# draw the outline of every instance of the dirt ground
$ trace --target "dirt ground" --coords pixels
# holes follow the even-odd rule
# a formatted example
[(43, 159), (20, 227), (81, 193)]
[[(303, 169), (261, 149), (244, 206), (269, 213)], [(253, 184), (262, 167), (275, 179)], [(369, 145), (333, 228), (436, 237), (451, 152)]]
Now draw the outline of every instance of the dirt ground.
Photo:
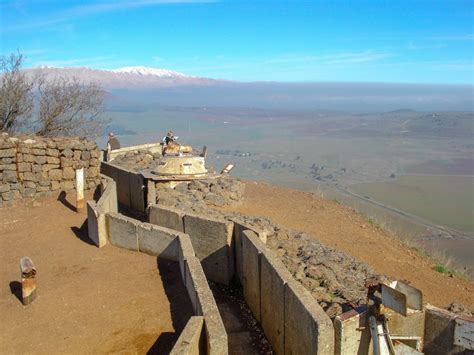
[(246, 182), (246, 188), (243, 202), (240, 206), (224, 209), (250, 215), (268, 217), (278, 224), (307, 233), (324, 244), (344, 252), (372, 266), (376, 273), (407, 281), (423, 291), (424, 301), (440, 307), (445, 307), (452, 302), (461, 303), (469, 309), (474, 311), (474, 282), (434, 271), (430, 260), (407, 247), (394, 237), (373, 225), (350, 208), (340, 205), (333, 201), (322, 199), (313, 194), (279, 187), (260, 182)]
[[(12, 207), (3, 206), (0, 210), (0, 353), (122, 353), (126, 354), (145, 353), (151, 349), (154, 353), (167, 353), (191, 315), (192, 309), (181, 281), (175, 277), (179, 274), (179, 267), (174, 263), (160, 262), (154, 257), (108, 246), (98, 250), (87, 238), (86, 212), (79, 213), (73, 212), (72, 198), (68, 196), (60, 201), (53, 197), (18, 202)], [(30, 256), (37, 268), (38, 297), (31, 305), (23, 306), (20, 301), (21, 293), (19, 261), (22, 256)]]

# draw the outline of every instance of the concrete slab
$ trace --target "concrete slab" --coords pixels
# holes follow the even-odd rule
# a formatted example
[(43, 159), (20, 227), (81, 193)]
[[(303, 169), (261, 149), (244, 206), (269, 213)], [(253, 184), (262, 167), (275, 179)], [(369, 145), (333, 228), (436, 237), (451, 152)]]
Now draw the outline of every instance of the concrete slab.
[(117, 191), (116, 185), (115, 181), (111, 178), (105, 175), (101, 175), (102, 187), (102, 194), (97, 204), (97, 205), (102, 213), (111, 212), (118, 212)]
[(121, 169), (117, 167), (112, 167), (117, 170), (116, 171), (117, 179), (116, 181), (117, 185), (118, 201), (122, 204), (128, 207), (132, 206), (131, 205), (130, 198), (130, 192), (129, 173), (128, 171)]
[(180, 233), (178, 236), (179, 247), (178, 248), (178, 260), (183, 281), (185, 284), (185, 262), (187, 258), (191, 257), (195, 257), (195, 254), (189, 235)]
[(231, 247), (233, 228), (233, 223), (224, 220), (191, 214), (184, 215), (184, 232), (190, 236), (196, 255), (201, 262), (206, 276), (213, 281), (224, 284), (228, 284), (234, 275), (234, 256)]
[(100, 248), (107, 244), (107, 230), (105, 220), (105, 214), (101, 213), (95, 202), (96, 201), (87, 201), (87, 210), (88, 234), (89, 238)]
[(130, 207), (134, 210), (142, 212), (145, 212), (146, 207), (145, 204), (146, 197), (145, 192), (144, 180), (142, 175), (138, 173), (129, 172), (128, 176), (129, 176), (130, 201)]
[(188, 295), (190, 299), (193, 309), (195, 315), (203, 315), (202, 310), (198, 301), (198, 294), (197, 289), (200, 281), (195, 276), (196, 272), (195, 269), (199, 267), (199, 262), (196, 257), (188, 257), (184, 262), (184, 284), (187, 290)]
[(143, 252), (148, 254), (157, 256), (161, 258), (176, 261), (178, 261), (178, 232), (152, 224), (146, 223), (142, 223), (137, 226), (138, 244), (140, 252)]
[(202, 333), (204, 322), (204, 318), (201, 316), (194, 316), (189, 319), (186, 325), (175, 344), (175, 345), (169, 355), (199, 355), (202, 351), (201, 347)]
[(454, 345), (454, 338), (456, 322), (455, 323), (456, 315), (443, 309), (438, 308), (430, 305), (425, 305), (424, 346), (423, 351), (427, 354), (446, 354), (463, 353), (464, 349), (460, 346)]
[(284, 339), (285, 354), (334, 354), (334, 328), (331, 320), (309, 292), (296, 280), (292, 280), (285, 285), (285, 318)]
[(260, 255), (265, 247), (256, 234), (250, 230), (246, 230), (241, 234), (242, 248), (242, 266), (241, 281), (245, 300), (257, 321), (261, 322), (261, 299), (260, 290), (261, 286), (260, 277)]
[(171, 207), (158, 204), (149, 206), (149, 222), (160, 226), (176, 230), (184, 233), (184, 225), (183, 218), (185, 214), (184, 212), (178, 209)]
[(207, 354), (228, 354), (228, 349), (227, 334), (214, 298), (208, 284), (200, 263), (196, 257), (190, 257), (186, 259), (186, 285), (190, 298), (192, 299), (194, 290), (196, 293), (196, 315), (200, 315), (204, 316), (206, 333), (206, 342)]
[(231, 220), (234, 224), (233, 236), (233, 240), (235, 260), (235, 273), (241, 283), (242, 281), (240, 275), (242, 275), (242, 254), (241, 250), (242, 246), (241, 235), (245, 230), (250, 230), (256, 234), (265, 245), (267, 238), (268, 234), (267, 232), (250, 226), (243, 221), (237, 218), (232, 218)]
[(335, 335), (335, 355), (354, 354), (369, 354), (371, 337), (369, 328), (367, 325), (367, 316), (368, 312), (364, 310), (359, 312), (355, 310), (351, 310), (336, 317), (333, 322)]
[(87, 201), (88, 225), (88, 234), (90, 239), (100, 248), (107, 244), (107, 231), (105, 213), (110, 212), (117, 212), (117, 204), (116, 185), (113, 179), (102, 174), (101, 178), (103, 183), (102, 190), (102, 194), (98, 202), (92, 201)]
[(285, 322), (284, 315), (285, 299), (284, 301), (285, 291), (285, 284), (294, 279), (280, 260), (276, 258), (271, 251), (265, 249), (260, 256), (260, 278), (261, 286), (260, 290), (261, 296), (261, 324), (264, 332), (271, 344), (276, 354), (284, 354), (284, 326)]
[(388, 324), (390, 332), (397, 335), (402, 336), (417, 336), (423, 338), (424, 333), (425, 313), (424, 311), (409, 311), (406, 316), (397, 313), (387, 308), (384, 308), (384, 313), (388, 319)]
[(110, 243), (115, 246), (135, 251), (139, 251), (138, 245), (137, 230), (137, 226), (141, 223), (136, 220), (122, 215), (117, 213), (106, 213), (106, 223), (108, 234), (108, 238)]

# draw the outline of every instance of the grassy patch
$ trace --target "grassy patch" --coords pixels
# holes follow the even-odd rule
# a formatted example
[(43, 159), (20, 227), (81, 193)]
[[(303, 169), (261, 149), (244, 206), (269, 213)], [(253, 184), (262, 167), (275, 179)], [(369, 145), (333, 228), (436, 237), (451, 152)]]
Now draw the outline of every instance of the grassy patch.
[(452, 273), (452, 271), (450, 269), (443, 265), (438, 263), (439, 264), (437, 264), (433, 266), (433, 270), (434, 270), (440, 273)]

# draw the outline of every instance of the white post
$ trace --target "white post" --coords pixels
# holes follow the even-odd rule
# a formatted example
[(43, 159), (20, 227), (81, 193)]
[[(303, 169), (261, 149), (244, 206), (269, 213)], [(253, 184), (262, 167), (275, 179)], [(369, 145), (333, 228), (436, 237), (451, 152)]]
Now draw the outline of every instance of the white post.
[(84, 207), (84, 168), (79, 168), (81, 169), (76, 169), (76, 210), (77, 212), (81, 211)]

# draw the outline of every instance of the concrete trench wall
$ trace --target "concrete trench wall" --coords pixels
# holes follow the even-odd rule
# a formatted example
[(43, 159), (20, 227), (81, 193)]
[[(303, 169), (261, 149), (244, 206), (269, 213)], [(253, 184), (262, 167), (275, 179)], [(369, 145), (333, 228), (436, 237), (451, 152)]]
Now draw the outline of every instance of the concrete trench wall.
[(110, 163), (102, 162), (101, 165), (101, 173), (110, 177), (116, 182), (117, 188), (117, 199), (120, 204), (135, 211), (145, 212), (146, 195), (145, 180), (141, 174), (134, 172), (128, 170)]
[[(242, 284), (244, 297), (255, 318), (261, 325), (276, 354), (334, 354), (334, 329), (330, 319), (309, 292), (295, 280), (283, 264), (264, 244), (267, 236), (264, 231), (254, 230), (243, 222), (238, 220), (228, 221), (196, 215), (166, 206), (153, 205), (149, 207), (149, 219), (151, 223), (181, 230), (189, 234), (197, 256), (201, 261), (203, 257), (211, 258), (210, 268), (206, 270), (204, 262), (203, 269), (207, 277), (216, 282), (226, 283), (235, 275)], [(228, 261), (224, 262), (225, 255), (215, 254), (208, 248), (208, 244), (224, 246), (231, 251), (227, 254)], [(215, 271), (225, 272), (227, 277), (216, 279)], [(219, 271), (212, 268), (213, 262), (219, 263)], [(216, 256), (216, 261), (211, 259)]]
[(142, 252), (162, 258), (178, 262), (180, 266), (181, 276), (193, 306), (194, 314), (203, 319), (204, 325), (199, 328), (199, 320), (192, 316), (175, 346), (173, 353), (186, 354), (193, 354), (202, 353), (219, 355), (228, 353), (227, 335), (217, 307), (200, 262), (196, 256), (189, 236), (180, 232), (152, 224), (142, 222), (115, 212), (106, 212), (105, 217), (105, 229), (108, 241), (112, 245), (134, 251)]
[(202, 347), (203, 339), (202, 341), (203, 332), (204, 318), (201, 316), (192, 316), (183, 330), (175, 345), (169, 355), (198, 355), (203, 352)]
[(463, 316), (457, 315), (448, 311), (430, 305), (426, 305), (425, 310), (424, 337), (424, 353), (429, 354), (474, 354), (474, 317)]
[(101, 175), (101, 196), (97, 202), (93, 201), (87, 201), (88, 227), (88, 234), (91, 240), (100, 248), (107, 244), (107, 232), (105, 215), (109, 212), (118, 212), (117, 199), (117, 190), (115, 181), (111, 178), (105, 175)]
[(225, 284), (229, 284), (234, 275), (234, 270), (235, 258), (232, 243), (233, 237), (234, 222), (222, 219), (214, 218), (181, 211), (178, 209), (162, 205), (151, 205), (148, 210), (150, 223), (177, 230), (182, 231), (190, 236), (196, 255), (201, 263), (207, 278), (218, 283)]
[[(259, 321), (276, 354), (325, 354), (370, 353), (370, 335), (366, 327), (365, 312), (353, 310), (337, 317), (333, 323), (309, 292), (295, 280), (283, 264), (265, 245), (267, 234), (263, 231), (257, 230), (236, 219), (229, 221), (188, 213), (175, 208), (159, 205), (151, 205), (148, 210), (150, 223), (143, 223), (116, 213), (114, 202), (115, 180), (104, 177), (105, 192), (96, 205), (87, 203), (92, 212), (88, 228), (103, 232), (102, 236), (97, 238), (99, 246), (104, 239), (117, 246), (154, 255), (179, 262), (182, 280), (187, 290), (196, 316), (190, 319), (173, 350), (173, 354), (224, 354), (228, 352), (227, 335), (215, 301), (206, 279), (226, 284), (235, 276), (242, 283), (244, 297), (255, 318)], [(424, 343), (424, 351), (428, 354), (472, 354), (474, 317), (458, 317), (450, 312), (427, 305), (424, 310), (404, 317), (395, 313), (389, 314), (391, 334), (422, 337)]]
[(241, 253), (236, 254), (237, 260), (242, 259), (242, 269), (239, 277), (242, 281), (244, 297), (257, 320), (260, 321), (262, 327), (276, 354), (334, 354), (334, 332), (332, 322), (310, 293), (300, 283), (295, 280), (280, 260), (265, 246), (256, 233), (248, 229), (242, 231), (240, 236), (241, 246)]

